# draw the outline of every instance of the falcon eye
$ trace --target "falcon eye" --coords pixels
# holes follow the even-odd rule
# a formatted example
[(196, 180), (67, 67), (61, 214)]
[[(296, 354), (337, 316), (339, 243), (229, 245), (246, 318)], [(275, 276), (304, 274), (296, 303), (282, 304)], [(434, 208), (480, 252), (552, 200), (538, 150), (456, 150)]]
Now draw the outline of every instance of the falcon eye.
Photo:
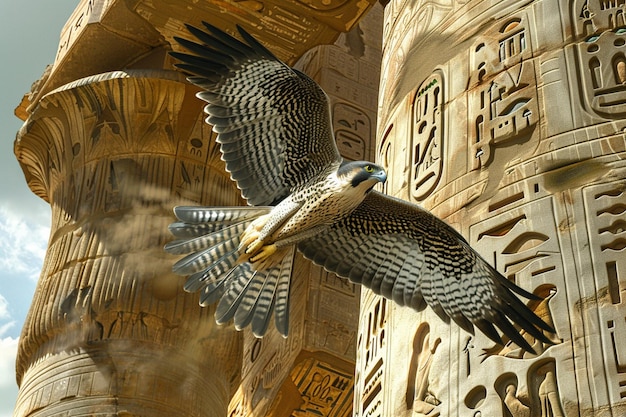
[(374, 167), (373, 167), (370, 165), (366, 165), (364, 168), (364, 170), (368, 173), (373, 173), (375, 171)]

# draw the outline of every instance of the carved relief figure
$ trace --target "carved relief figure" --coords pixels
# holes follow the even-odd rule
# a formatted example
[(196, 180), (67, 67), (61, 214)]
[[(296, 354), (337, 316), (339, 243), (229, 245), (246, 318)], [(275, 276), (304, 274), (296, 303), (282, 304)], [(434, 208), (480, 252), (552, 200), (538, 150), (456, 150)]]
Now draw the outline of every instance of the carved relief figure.
[(427, 323), (423, 323), (418, 329), (413, 340), (413, 348), (409, 371), (407, 378), (406, 405), (408, 409), (412, 409), (415, 416), (424, 416), (435, 417), (441, 415), (437, 408), (441, 401), (429, 390), (429, 384), (430, 370), (433, 357), (438, 347), (441, 342), (440, 338), (435, 339), (431, 347), (430, 340), (430, 328)]
[(529, 369), (529, 376), (531, 395), (533, 399), (533, 410), (540, 410), (540, 414), (534, 414), (538, 417), (565, 417), (560, 398), (556, 374), (556, 367), (554, 359), (543, 362), (538, 362)]
[(531, 407), (527, 406), (528, 401), (518, 389), (518, 380), (516, 374), (507, 372), (501, 375), (496, 379), (495, 388), (501, 398), (502, 406), (502, 417), (531, 417)]
[(518, 417), (530, 417), (530, 408), (524, 404), (516, 397), (516, 392), (517, 388), (514, 384), (509, 384), (506, 388), (506, 395), (504, 399), (504, 402), (509, 411), (511, 416)]

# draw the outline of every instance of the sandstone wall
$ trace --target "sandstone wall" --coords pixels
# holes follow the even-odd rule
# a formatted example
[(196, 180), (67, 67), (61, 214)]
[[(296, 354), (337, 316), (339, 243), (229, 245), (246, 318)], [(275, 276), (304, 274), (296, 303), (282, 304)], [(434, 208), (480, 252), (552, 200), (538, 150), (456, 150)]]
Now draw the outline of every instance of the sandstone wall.
[(419, 314), (396, 306), (367, 292), (363, 292), (355, 384), (355, 416), (614, 416), (626, 414), (626, 121), (626, 29), (624, 1), (415, 1), (393, 0), (386, 6), (380, 91), (377, 157), (390, 173), (386, 192), (425, 206), (464, 234), (472, 245), (508, 278), (546, 300), (528, 305), (557, 329), (556, 345), (548, 347), (526, 336), (539, 355), (524, 354), (514, 345), (496, 346), (480, 333), (473, 337), (453, 325), (445, 325), (429, 308)]

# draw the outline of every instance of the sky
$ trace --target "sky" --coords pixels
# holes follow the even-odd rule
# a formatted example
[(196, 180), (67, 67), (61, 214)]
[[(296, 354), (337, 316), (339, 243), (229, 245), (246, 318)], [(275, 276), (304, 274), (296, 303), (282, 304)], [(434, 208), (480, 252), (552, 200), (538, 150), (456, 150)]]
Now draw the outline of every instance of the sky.
[(50, 230), (50, 212), (49, 205), (31, 192), (27, 186), (22, 172), (13, 153), (13, 145), (16, 133), (23, 123), (13, 113), (25, 93), (29, 92), (31, 84), (40, 78), (46, 66), (54, 62), (62, 27), (80, 0), (0, 0), (0, 48), (3, 63), (0, 67), (0, 190), (0, 417), (7, 417), (12, 415), (17, 393), (15, 378), (15, 359), (19, 335), (30, 305), (45, 253)]

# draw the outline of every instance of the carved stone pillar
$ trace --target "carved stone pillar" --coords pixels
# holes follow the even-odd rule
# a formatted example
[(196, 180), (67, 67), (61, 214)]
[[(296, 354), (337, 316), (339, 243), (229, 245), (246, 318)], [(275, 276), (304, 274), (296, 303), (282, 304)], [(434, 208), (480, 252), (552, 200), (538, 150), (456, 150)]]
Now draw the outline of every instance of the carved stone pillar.
[[(306, 67), (330, 91), (339, 145), (346, 158), (357, 159), (373, 154), (378, 67), (380, 60), (380, 5), (371, 26), (355, 27), (376, 0), (286, 0), (248, 1), (82, 0), (63, 29), (56, 60), (16, 111), (27, 121), (14, 148), (31, 189), (51, 204), (53, 224), (48, 252), (33, 305), (20, 339), (17, 368), (20, 391), (14, 416), (91, 415), (205, 416), (274, 415), (350, 416), (359, 296), (357, 288), (297, 258), (292, 289), (291, 334), (287, 340), (272, 332), (260, 341), (246, 331), (236, 334), (230, 326), (215, 327), (212, 309), (198, 307), (197, 294), (182, 293), (183, 278), (169, 274), (173, 260), (161, 250), (164, 242), (171, 239), (166, 226), (173, 220), (171, 209), (175, 204), (241, 205), (239, 194), (225, 171), (209, 127), (201, 119), (202, 102), (194, 97), (195, 90), (174, 72), (166, 51), (176, 47), (173, 36), (189, 36), (184, 23), (199, 25), (204, 20), (231, 31), (239, 23), (290, 65), (314, 46), (335, 41), (342, 31), (340, 42), (314, 56)], [(121, 68), (142, 70), (106, 73)]]
[[(241, 384), (230, 405), (230, 417), (259, 416), (275, 417), (308, 416), (348, 417), (352, 415), (354, 362), (359, 310), (360, 288), (297, 256), (292, 276), (290, 324), (290, 335), (286, 340), (272, 328), (263, 339), (256, 339), (248, 330), (244, 331), (242, 373)], [(382, 29), (382, 7), (377, 4), (361, 22), (331, 45), (321, 45), (309, 51), (295, 65), (319, 82), (330, 98), (335, 134), (340, 152), (347, 159), (373, 159), (376, 122), (376, 96), (381, 53), (380, 40)]]
[(527, 336), (539, 355), (524, 354), (514, 345), (496, 346), (480, 333), (474, 337), (453, 325), (445, 325), (429, 308), (419, 314), (384, 301), (368, 292), (363, 295), (355, 385), (355, 416), (605, 416), (626, 414), (626, 147), (626, 58), (626, 9), (622, 2), (540, 0), (536, 1), (410, 2), (397, 0), (386, 5), (378, 137), (378, 158), (391, 173), (386, 192), (424, 205), (464, 234), (472, 245), (506, 277), (547, 300), (528, 305), (557, 328), (556, 345), (547, 347)]
[(240, 203), (224, 170), (209, 129), (203, 122), (195, 92), (177, 73), (165, 71), (122, 71), (81, 79), (43, 96), (20, 132), (14, 148), (32, 190), (52, 205), (52, 227), (48, 250), (36, 292), (21, 338), (17, 361), (17, 376), (20, 389), (14, 416), (28, 416), (36, 411), (39, 416), (78, 415), (224, 416), (239, 374), (241, 336), (230, 329), (216, 328), (211, 309), (198, 309), (196, 296), (182, 292), (182, 278), (170, 274), (172, 260), (162, 253), (162, 245), (169, 239), (166, 225), (172, 221), (171, 206), (182, 203), (231, 205)]

